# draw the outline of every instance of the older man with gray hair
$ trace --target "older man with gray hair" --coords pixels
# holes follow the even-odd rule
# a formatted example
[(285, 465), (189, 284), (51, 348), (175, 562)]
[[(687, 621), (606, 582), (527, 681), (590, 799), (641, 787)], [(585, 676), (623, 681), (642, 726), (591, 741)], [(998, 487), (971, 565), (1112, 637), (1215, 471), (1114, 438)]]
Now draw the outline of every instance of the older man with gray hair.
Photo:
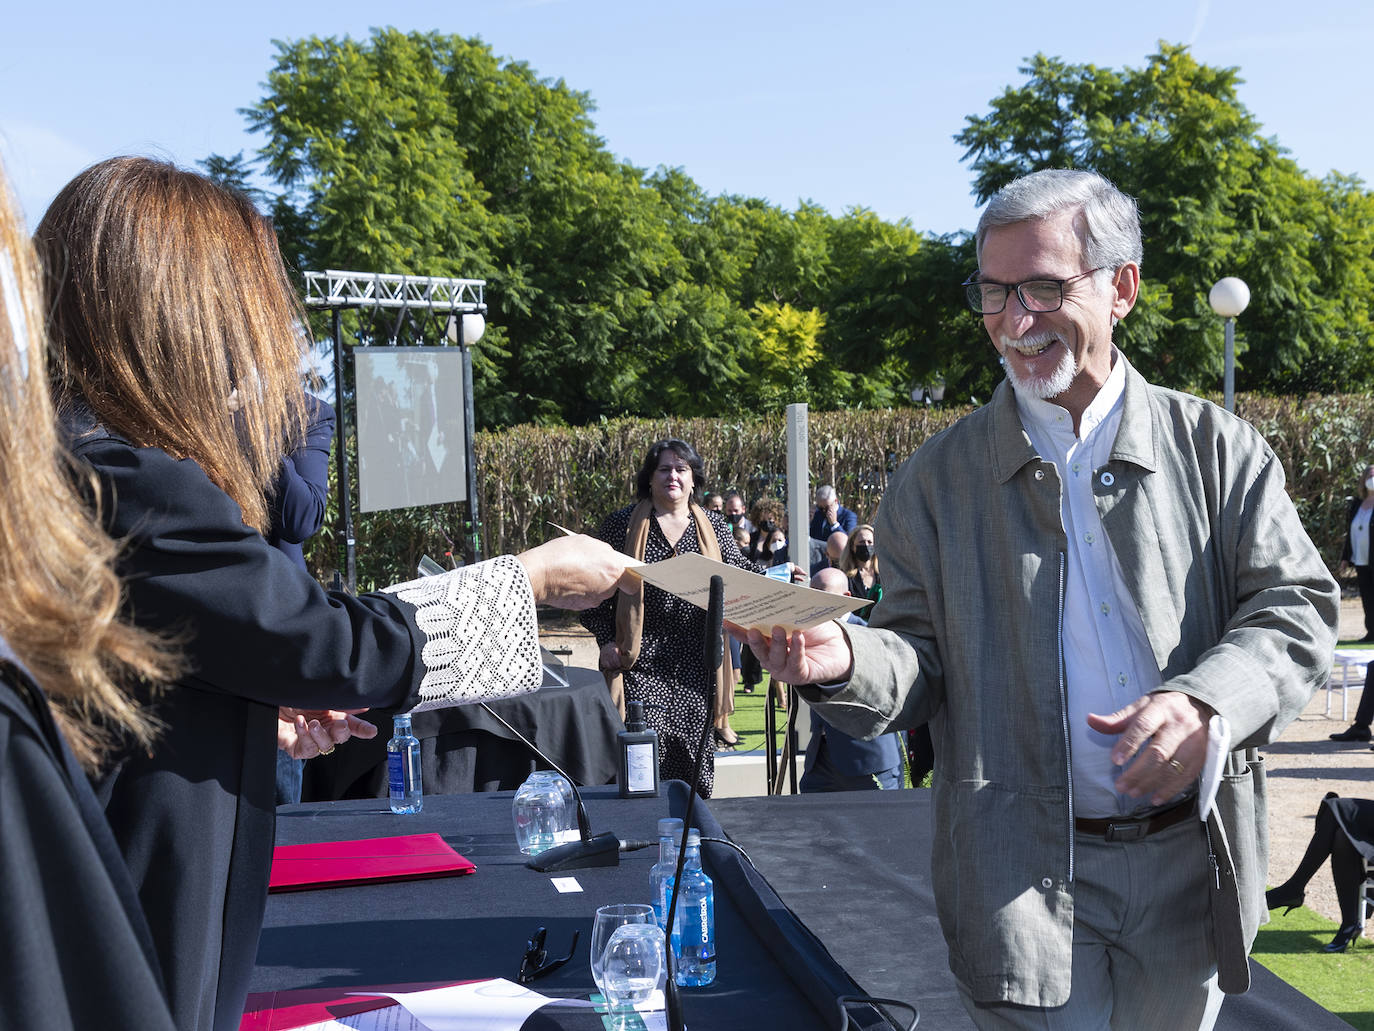
[(846, 534), (852, 533), (859, 520), (856, 513), (840, 504), (835, 488), (831, 485), (823, 485), (817, 488), (815, 495), (815, 509), (809, 529), (809, 536), (816, 541), (825, 542), (833, 533), (840, 531)]
[[(1042, 171), (1015, 181), (991, 199), (977, 227), (978, 272), (963, 285), (1007, 371), (990, 403), (923, 444), (893, 478), (875, 521), (883, 547), (884, 596), (865, 629), (830, 624), (800, 634), (747, 635), (766, 670), (802, 691), (826, 720), (858, 737), (930, 722), (935, 744), (933, 882), (938, 911), (965, 1006), (981, 1028), (1211, 1028), (1224, 993), (1248, 988), (1246, 953), (1264, 913), (1266, 838), (1262, 765), (1254, 747), (1274, 740), (1328, 674), (1337, 610), (1337, 589), (1285, 492), (1281, 463), (1252, 427), (1207, 401), (1148, 384), (1112, 342), (1113, 329), (1138, 301), (1142, 245), (1135, 203), (1102, 177), (1086, 171)], [(1216, 714), (1225, 719), (1231, 742), (1215, 807), (1201, 821), (1197, 794)]]

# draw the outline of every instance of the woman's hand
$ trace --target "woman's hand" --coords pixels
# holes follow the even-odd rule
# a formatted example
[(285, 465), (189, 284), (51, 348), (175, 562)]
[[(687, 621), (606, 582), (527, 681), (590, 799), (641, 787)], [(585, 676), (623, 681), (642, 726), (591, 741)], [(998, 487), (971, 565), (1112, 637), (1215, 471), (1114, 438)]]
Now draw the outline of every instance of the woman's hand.
[(375, 737), (378, 731), (375, 725), (357, 718), (356, 714), (367, 710), (301, 710), (280, 706), (278, 713), (278, 747), (294, 759), (309, 759), (319, 755), (331, 753), (337, 745), (353, 737), (368, 739)]
[(635, 579), (626, 572), (633, 560), (599, 540), (581, 534), (557, 538), (516, 556), (526, 569), (537, 602), (574, 610), (591, 608), (608, 598), (618, 589), (629, 593), (634, 589)]
[(611, 671), (621, 670), (621, 653), (616, 641), (610, 641), (600, 649), (599, 664), (600, 668)]
[(790, 577), (792, 583), (806, 586), (810, 580), (806, 570), (794, 563), (790, 563)]

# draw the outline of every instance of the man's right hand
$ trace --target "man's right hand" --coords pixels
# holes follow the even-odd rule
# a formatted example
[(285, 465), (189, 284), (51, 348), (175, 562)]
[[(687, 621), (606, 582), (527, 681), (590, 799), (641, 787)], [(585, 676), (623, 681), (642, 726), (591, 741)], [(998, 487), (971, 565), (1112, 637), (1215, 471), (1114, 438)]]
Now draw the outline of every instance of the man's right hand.
[(782, 627), (775, 627), (766, 639), (756, 628), (747, 630), (734, 624), (725, 624), (732, 636), (751, 648), (764, 670), (781, 682), (793, 685), (847, 681), (853, 674), (853, 656), (848, 638), (838, 622), (828, 621), (805, 631), (794, 631), (790, 636)]
[(599, 666), (602, 670), (615, 671), (621, 670), (621, 653), (617, 643), (613, 640), (609, 642), (600, 649)]

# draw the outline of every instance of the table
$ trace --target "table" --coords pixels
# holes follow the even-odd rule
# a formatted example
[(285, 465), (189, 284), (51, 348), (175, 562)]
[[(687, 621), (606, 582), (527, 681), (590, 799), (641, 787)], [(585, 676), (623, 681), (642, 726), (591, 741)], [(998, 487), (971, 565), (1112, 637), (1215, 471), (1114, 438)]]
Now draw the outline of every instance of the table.
[[(547, 926), (550, 955), (564, 955), (576, 929), (582, 937), (573, 960), (531, 986), (551, 996), (586, 996), (594, 990), (588, 966), (588, 943), (595, 908), (609, 902), (648, 901), (648, 871), (657, 859), (656, 848), (624, 854), (619, 867), (574, 871), (583, 893), (559, 894), (548, 876), (528, 869), (515, 851), (510, 791), (426, 797), (421, 814), (399, 818), (371, 799), (280, 807), (276, 841), (285, 844), (436, 831), (478, 867), (472, 876), (337, 888), (269, 896), (251, 992), (516, 976), (527, 938), (540, 926)], [(858, 993), (857, 986), (733, 848), (706, 840), (702, 863), (715, 882), (719, 961), (717, 982), (707, 988), (684, 989), (684, 1011), (692, 1028), (742, 1028), (835, 1029), (840, 1025), (836, 997)], [(613, 788), (591, 788), (585, 793), (593, 831), (614, 830), (623, 839), (655, 839), (656, 820), (665, 815), (682, 815), (688, 792), (681, 782), (668, 782), (661, 798), (618, 800)], [(541, 1011), (539, 1027), (600, 1028), (599, 1019), (585, 1010)], [(693, 821), (708, 839), (724, 837), (707, 805), (698, 802)], [(860, 1013), (860, 1027), (877, 1027), (876, 1014)]]
[[(545, 686), (535, 692), (489, 704), (492, 708), (554, 759), (580, 785), (613, 783), (616, 776), (616, 736), (624, 727), (599, 671), (576, 667), (558, 667), (570, 686)], [(418, 714), (412, 720), (413, 733), (421, 742), (423, 785), (428, 795), (516, 789), (535, 768), (536, 759), (520, 741), (478, 705), (462, 705)], [(380, 728), (376, 739), (355, 739), (303, 765), (302, 802), (388, 797), (385, 744), (391, 735), (393, 710), (376, 709), (365, 716)]]
[[(1325, 715), (1330, 716), (1332, 690), (1339, 690), (1342, 698), (1342, 720), (1348, 720), (1348, 697), (1347, 692), (1350, 688), (1363, 689), (1363, 680), (1369, 665), (1374, 659), (1374, 649), (1366, 648), (1336, 648), (1333, 657), (1333, 666), (1339, 667), (1341, 675), (1340, 681), (1337, 685), (1334, 669), (1326, 684), (1326, 702)], [(1352, 685), (1349, 678), (1352, 671), (1356, 673), (1357, 681)]]
[[(711, 808), (730, 836), (745, 849), (793, 913), (823, 939), (836, 960), (871, 994), (907, 1000), (921, 1009), (921, 1027), (968, 1030), (975, 1027), (960, 1003), (935, 912), (930, 876), (930, 789), (914, 789), (713, 800)], [(1220, 1031), (1349, 1031), (1349, 1026), (1252, 960), (1250, 992), (1225, 998), (1216, 1027)]]

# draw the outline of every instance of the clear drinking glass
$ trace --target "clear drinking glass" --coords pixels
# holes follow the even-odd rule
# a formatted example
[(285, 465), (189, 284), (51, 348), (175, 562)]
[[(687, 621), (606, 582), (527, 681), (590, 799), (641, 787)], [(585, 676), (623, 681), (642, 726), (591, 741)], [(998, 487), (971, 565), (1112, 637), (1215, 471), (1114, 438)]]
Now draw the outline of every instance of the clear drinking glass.
[(606, 987), (603, 981), (602, 961), (611, 936), (618, 928), (628, 925), (645, 925), (657, 928), (653, 907), (646, 904), (613, 904), (597, 908), (593, 925), (590, 945), (591, 973), (599, 991), (606, 996)]
[(522, 854), (534, 855), (577, 837), (576, 810), (571, 788), (562, 776), (552, 771), (534, 771), (517, 791), (513, 803), (513, 815), (517, 846)]
[(626, 1014), (633, 1011), (634, 1006), (649, 999), (664, 973), (664, 933), (654, 924), (625, 924), (616, 928), (608, 940), (602, 959), (603, 994), (611, 1014)]

